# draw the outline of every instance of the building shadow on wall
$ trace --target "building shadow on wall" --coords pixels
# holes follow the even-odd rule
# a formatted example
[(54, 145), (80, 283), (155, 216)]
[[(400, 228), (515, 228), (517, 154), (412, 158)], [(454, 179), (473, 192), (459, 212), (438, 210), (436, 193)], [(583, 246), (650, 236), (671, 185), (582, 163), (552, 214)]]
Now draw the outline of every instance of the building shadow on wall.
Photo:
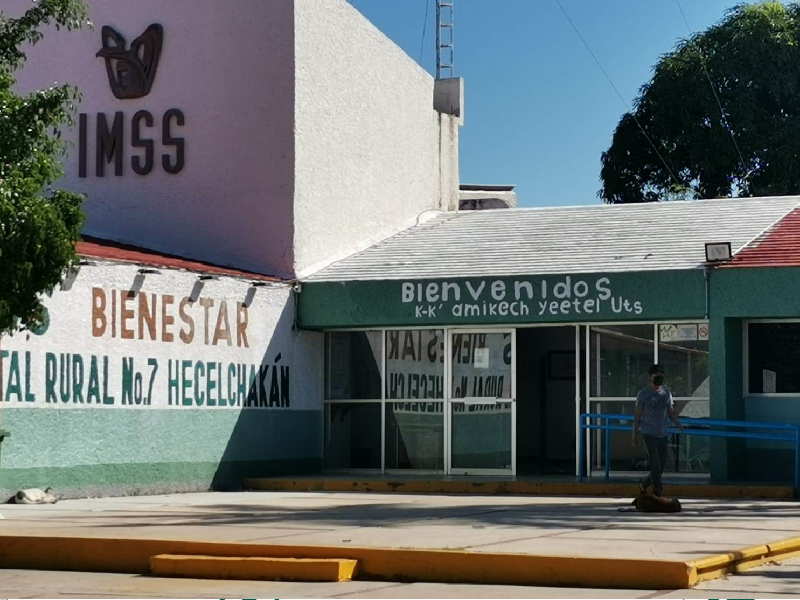
[[(301, 336), (313, 336), (317, 334), (299, 332), (295, 327), (294, 297), (291, 293), (284, 302), (274, 331), (262, 356), (260, 365), (235, 365), (237, 401), (242, 405), (229, 410), (236, 410), (236, 420), (211, 482), (211, 489), (221, 491), (242, 489), (246, 478), (315, 473), (322, 470), (322, 406), (300, 411), (302, 390), (297, 384), (304, 377), (313, 373), (304, 366), (315, 364), (305, 354), (305, 350), (313, 348), (314, 340), (301, 340)], [(250, 287), (244, 304), (249, 307), (258, 293), (269, 293), (263, 288)], [(250, 325), (253, 329), (266, 327), (266, 324), (251, 320)], [(232, 371), (223, 373), (223, 377), (235, 377)], [(246, 377), (242, 376), (241, 370), (246, 370)], [(232, 365), (226, 365), (225, 369), (230, 370)]]

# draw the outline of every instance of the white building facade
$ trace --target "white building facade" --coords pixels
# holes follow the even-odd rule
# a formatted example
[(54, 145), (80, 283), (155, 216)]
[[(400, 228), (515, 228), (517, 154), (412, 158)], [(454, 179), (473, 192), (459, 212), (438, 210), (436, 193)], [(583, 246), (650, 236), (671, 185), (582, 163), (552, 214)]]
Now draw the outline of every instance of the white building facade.
[[(317, 470), (322, 465), (323, 334), (296, 329), (297, 279), (413, 225), (430, 212), (458, 206), (458, 130), (462, 122), (461, 81), (437, 82), (344, 0), (141, 0), (90, 0), (94, 30), (47, 32), (16, 76), (21, 93), (68, 81), (82, 92), (61, 187), (87, 194), (82, 265), (47, 299), (48, 327), (2, 338), (2, 427), (11, 433), (3, 442), (0, 487), (9, 493), (23, 487), (52, 485), (65, 494), (114, 494), (232, 487), (248, 476)], [(19, 17), (31, 4), (26, 0), (10, 0), (3, 9), (7, 17)]]

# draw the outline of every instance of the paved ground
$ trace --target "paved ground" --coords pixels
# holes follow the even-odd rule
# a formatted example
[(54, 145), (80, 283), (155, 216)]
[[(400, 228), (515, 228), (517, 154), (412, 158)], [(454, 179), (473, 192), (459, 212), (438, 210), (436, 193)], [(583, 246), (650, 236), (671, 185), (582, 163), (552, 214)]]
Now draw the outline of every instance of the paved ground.
[(800, 503), (789, 501), (686, 500), (683, 513), (676, 515), (651, 515), (628, 512), (628, 499), (503, 496), (451, 496), (321, 493), (243, 492), (190, 494), (62, 501), (55, 505), (8, 505), (0, 507), (3, 533), (14, 534), (180, 539), (278, 544), (469, 549), (480, 552), (506, 552), (613, 557), (648, 557), (685, 560), (800, 535)]
[(67, 573), (0, 570), (0, 595), (4, 598), (152, 598), (412, 598), (717, 598), (766, 598), (797, 597), (800, 589), (800, 559), (778, 566), (769, 566), (725, 579), (705, 583), (692, 590), (665, 591), (552, 588), (505, 586), (487, 586), (366, 582), (332, 583), (328, 584), (212, 581), (185, 579), (164, 579), (127, 575), (96, 573)]

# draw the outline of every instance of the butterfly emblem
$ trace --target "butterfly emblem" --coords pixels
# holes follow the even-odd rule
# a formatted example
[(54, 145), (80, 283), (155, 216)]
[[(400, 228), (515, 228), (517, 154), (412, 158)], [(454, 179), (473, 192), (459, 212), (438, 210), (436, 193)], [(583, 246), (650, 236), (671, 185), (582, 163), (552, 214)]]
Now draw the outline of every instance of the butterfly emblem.
[(115, 97), (119, 99), (133, 99), (148, 96), (155, 79), (163, 41), (163, 27), (158, 24), (152, 24), (138, 37), (131, 43), (130, 48), (126, 48), (126, 39), (110, 26), (103, 26), (102, 31), (102, 49), (97, 52), (97, 57), (104, 58), (110, 86)]

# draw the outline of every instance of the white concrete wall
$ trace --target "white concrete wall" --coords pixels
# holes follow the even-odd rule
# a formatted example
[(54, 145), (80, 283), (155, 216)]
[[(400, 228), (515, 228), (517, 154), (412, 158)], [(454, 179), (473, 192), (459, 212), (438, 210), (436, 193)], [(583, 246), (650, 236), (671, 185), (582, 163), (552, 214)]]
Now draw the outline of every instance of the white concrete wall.
[(439, 158), (440, 164), (439, 176), (440, 196), (440, 208), (445, 211), (456, 211), (459, 207), (459, 192), (460, 182), (459, 159), (459, 140), (460, 130), (464, 119), (447, 114), (440, 114)]
[[(20, 91), (27, 91), (66, 81), (77, 85), (84, 96), (78, 111), (87, 115), (87, 141), (82, 154), (77, 125), (68, 136), (76, 144), (65, 163), (65, 188), (87, 193), (85, 233), (187, 257), (285, 277), (305, 274), (409, 227), (426, 211), (457, 208), (459, 118), (439, 114), (433, 107), (434, 79), (345, 0), (88, 0), (95, 30), (48, 32), (44, 41), (30, 50), (28, 63), (18, 74)], [(145, 98), (120, 100), (111, 93), (104, 60), (97, 57), (103, 25), (114, 27), (130, 43), (154, 22), (164, 26), (164, 43), (153, 88)], [(106, 165), (104, 177), (96, 176), (96, 132), (99, 112), (111, 123), (116, 113), (123, 112), (123, 174), (116, 177), (114, 165)], [(185, 167), (177, 174), (166, 173), (161, 164), (162, 153), (172, 156), (175, 150), (162, 142), (162, 117), (169, 109), (180, 109), (186, 122), (171, 133), (186, 140)], [(133, 115), (142, 110), (150, 111), (156, 122), (142, 134), (154, 142), (155, 168), (144, 176), (133, 171), (132, 159), (145, 151), (131, 146)], [(19, 16), (30, 4), (29, 0), (7, 0), (3, 7), (8, 16)], [(79, 156), (86, 154), (87, 177), (79, 177)]]
[[(79, 110), (89, 114), (88, 178), (78, 178), (78, 146), (67, 158), (65, 188), (88, 193), (86, 233), (258, 272), (290, 275), (293, 267), (292, 201), (294, 169), (293, 7), (291, 0), (88, 0), (95, 30), (48, 32), (45, 40), (30, 51), (27, 65), (18, 73), (19, 89), (26, 91), (65, 81), (77, 85), (84, 97)], [(103, 59), (95, 56), (101, 45), (101, 26), (111, 25), (125, 37), (128, 45), (153, 22), (164, 26), (164, 43), (154, 85), (147, 98), (120, 100), (112, 96)], [(102, 179), (95, 176), (95, 115), (101, 111), (111, 119), (116, 111), (124, 112), (126, 147), (123, 177), (114, 177), (111, 164)], [(161, 167), (161, 117), (171, 107), (183, 111), (186, 124), (175, 132), (186, 140), (185, 168), (178, 174), (166, 174)], [(155, 139), (155, 168), (146, 176), (132, 172), (131, 155), (143, 153), (130, 147), (131, 118), (138, 110), (149, 110), (157, 120), (148, 137)], [(31, 0), (3, 0), (2, 9), (8, 17), (20, 16)], [(78, 143), (77, 128), (68, 137)]]
[(98, 266), (83, 266), (75, 279), (46, 299), (48, 327), (38, 332), (26, 331), (0, 339), (0, 427), (12, 433), (3, 443), (0, 490), (6, 497), (20, 488), (52, 486), (66, 496), (137, 494), (236, 488), (244, 478), (316, 471), (322, 464), (321, 378), (323, 355), (322, 333), (294, 331), (295, 304), (291, 287), (285, 283), (253, 288), (248, 281), (222, 276), (216, 281), (199, 282), (197, 274), (165, 268), (158, 274), (140, 275), (136, 266), (99, 262)]
[(412, 225), (420, 213), (440, 207), (439, 115), (433, 108), (434, 79), (344, 0), (295, 0), (296, 85), (295, 269), (302, 274), (348, 255)]

